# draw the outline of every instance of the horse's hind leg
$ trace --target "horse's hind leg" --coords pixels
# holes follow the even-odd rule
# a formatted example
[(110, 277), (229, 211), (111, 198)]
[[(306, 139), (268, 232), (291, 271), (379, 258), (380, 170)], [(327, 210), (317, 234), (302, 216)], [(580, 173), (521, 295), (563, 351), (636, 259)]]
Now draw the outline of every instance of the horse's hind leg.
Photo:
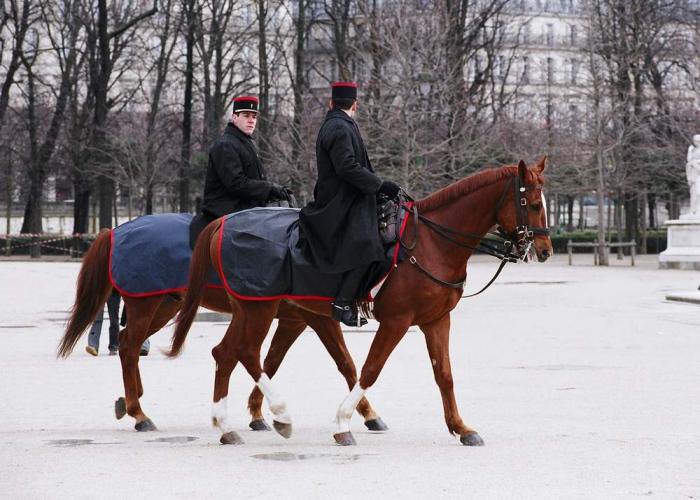
[(462, 444), (470, 446), (482, 446), (484, 442), (476, 431), (464, 424), (458, 410), (454, 394), (449, 353), (449, 339), (450, 317), (448, 314), (434, 322), (420, 326), (425, 336), (428, 351), (433, 369), (436, 382), (440, 390), (443, 403), (445, 418), (448, 429), (451, 434), (458, 434)]
[[(357, 373), (355, 365), (345, 343), (342, 331), (338, 322), (324, 316), (316, 315), (307, 311), (300, 312), (304, 318), (317, 334), (324, 346), (335, 362), (339, 371), (345, 379), (350, 390), (357, 384)], [(366, 429), (373, 431), (385, 431), (389, 428), (376, 413), (364, 395), (355, 409), (363, 416)]]
[[(166, 295), (164, 299), (158, 307), (154, 315), (147, 335), (144, 339), (144, 341), (151, 336), (162, 329), (176, 314), (180, 307), (181, 302), (181, 298), (177, 296)], [(115, 402), (115, 415), (118, 420), (127, 414), (126, 406), (126, 402), (124, 397), (119, 397)], [(139, 399), (143, 396), (144, 392), (140, 371), (139, 362), (140, 358), (138, 356), (135, 369), (137, 382), (137, 394)], [(130, 341), (129, 336), (129, 324), (120, 333), (120, 345)], [(141, 346), (144, 342), (139, 343), (139, 351)]]
[[(136, 420), (135, 428), (139, 431), (156, 430), (155, 426), (142, 410), (139, 401), (140, 393), (142, 394), (143, 388), (140, 382), (140, 375), (138, 367), (140, 346), (153, 330), (152, 324), (156, 314), (163, 300), (163, 296), (144, 298), (124, 298), (125, 306), (127, 310), (128, 326), (121, 336), (119, 349), (125, 393), (125, 402), (126, 412)], [(115, 404), (115, 412), (119, 415), (119, 399)]]
[[(263, 363), (263, 371), (272, 379), (289, 349), (306, 327), (306, 323), (301, 319), (288, 317), (284, 317), (279, 319), (278, 325), (273, 336), (269, 349)], [(263, 395), (259, 387), (256, 384), (249, 397), (248, 406), (252, 419), (249, 425), (252, 430), (258, 431), (270, 429), (262, 414), (262, 409)]]
[(229, 387), (230, 376), (238, 361), (236, 357), (234, 344), (236, 338), (240, 333), (240, 321), (234, 316), (223, 338), (219, 344), (212, 349), (212, 355), (215, 359), (216, 365), (212, 411), (212, 424), (220, 429), (222, 433), (220, 440), (221, 444), (242, 444), (243, 440), (233, 429), (228, 421), (227, 410), (227, 398)]
[(240, 335), (236, 339), (236, 351), (237, 357), (254, 380), (267, 400), (273, 416), (273, 426), (278, 433), (286, 438), (290, 437), (292, 429), (291, 418), (286, 410), (286, 404), (282, 397), (277, 393), (268, 375), (263, 371), (260, 361), (260, 353), (261, 345), (268, 332), (269, 327), (278, 309), (279, 301), (259, 302), (239, 302), (233, 313), (241, 324)]

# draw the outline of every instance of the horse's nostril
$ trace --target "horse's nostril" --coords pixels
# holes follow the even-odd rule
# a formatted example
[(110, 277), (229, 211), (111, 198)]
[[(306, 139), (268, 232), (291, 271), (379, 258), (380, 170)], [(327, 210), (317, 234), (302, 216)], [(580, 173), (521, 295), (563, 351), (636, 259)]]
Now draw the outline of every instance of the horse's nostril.
[(549, 257), (550, 255), (550, 254), (549, 250), (543, 250), (542, 253), (543, 257)]

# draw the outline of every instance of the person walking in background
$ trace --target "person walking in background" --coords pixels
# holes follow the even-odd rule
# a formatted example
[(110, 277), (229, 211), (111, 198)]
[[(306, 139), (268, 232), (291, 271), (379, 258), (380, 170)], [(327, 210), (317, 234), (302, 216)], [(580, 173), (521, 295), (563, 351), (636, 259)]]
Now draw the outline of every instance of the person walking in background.
[[(120, 328), (119, 314), (120, 296), (118, 290), (114, 289), (113, 290), (107, 301), (107, 307), (109, 319), (109, 343), (108, 345), (109, 355), (117, 355), (119, 348), (119, 332)], [(99, 351), (99, 343), (103, 321), (103, 313), (98, 315), (92, 326), (88, 335), (88, 344), (85, 351), (96, 357)], [(140, 355), (144, 356), (148, 355), (150, 348), (150, 340), (146, 339), (140, 350)], [(122, 316), (121, 326), (126, 326), (126, 311), (124, 310)]]

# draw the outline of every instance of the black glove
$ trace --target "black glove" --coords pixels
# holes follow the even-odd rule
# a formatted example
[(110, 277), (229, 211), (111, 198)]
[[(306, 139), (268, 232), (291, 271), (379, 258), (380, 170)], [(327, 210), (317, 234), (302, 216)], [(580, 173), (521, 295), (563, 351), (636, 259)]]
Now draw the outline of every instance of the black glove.
[(399, 185), (391, 181), (383, 181), (379, 188), (379, 192), (385, 195), (391, 199), (395, 198), (398, 194), (400, 189)]
[(286, 190), (284, 187), (274, 183), (272, 183), (268, 197), (268, 198), (272, 198), (280, 200), (284, 200), (288, 199), (288, 195)]

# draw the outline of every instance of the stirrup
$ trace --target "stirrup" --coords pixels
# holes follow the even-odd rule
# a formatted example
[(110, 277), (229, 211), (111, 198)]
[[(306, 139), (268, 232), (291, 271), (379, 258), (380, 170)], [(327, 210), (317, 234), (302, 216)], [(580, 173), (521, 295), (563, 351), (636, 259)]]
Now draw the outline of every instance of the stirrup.
[(354, 304), (341, 303), (337, 304), (335, 302), (331, 304), (332, 308), (332, 318), (350, 327), (359, 327), (367, 324), (367, 320), (359, 315), (357, 310)]

